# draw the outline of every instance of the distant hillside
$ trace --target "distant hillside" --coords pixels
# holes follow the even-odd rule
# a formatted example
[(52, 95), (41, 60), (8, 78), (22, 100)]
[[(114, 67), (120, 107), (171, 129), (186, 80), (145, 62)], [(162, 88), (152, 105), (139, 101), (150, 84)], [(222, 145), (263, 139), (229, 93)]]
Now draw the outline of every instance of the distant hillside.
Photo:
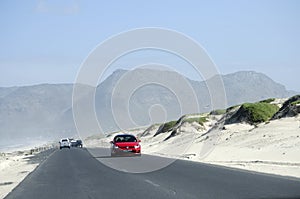
[[(72, 84), (41, 84), (41, 85), (5, 88), (0, 88), (0, 131), (1, 141), (11, 140), (13, 143), (16, 138), (20, 140), (37, 138), (46, 139), (56, 139), (62, 136), (73, 136), (76, 132), (75, 126), (73, 121), (72, 104)], [(239, 104), (246, 102), (254, 102), (269, 98), (282, 98), (289, 97), (295, 93), (286, 90), (284, 86), (275, 82), (264, 74), (253, 72), (239, 72), (222, 76), (228, 100), (228, 106)], [(148, 109), (155, 104), (161, 104), (165, 109), (167, 113), (167, 120), (174, 120), (184, 114), (188, 114), (193, 112), (182, 113), (176, 96), (167, 88), (157, 85), (147, 85), (137, 90), (131, 97), (129, 101), (130, 111), (131, 116), (137, 125), (147, 125), (150, 121)], [(104, 131), (109, 132), (118, 130), (111, 109), (111, 98), (113, 90), (118, 81), (127, 71), (123, 70), (118, 70), (111, 75), (96, 88), (95, 105), (98, 119)], [(200, 108), (200, 112), (207, 112), (211, 111), (209, 93), (204, 82), (191, 81), (187, 79), (195, 91)], [(149, 70), (144, 69), (134, 71), (132, 75), (137, 75), (141, 78), (146, 75), (149, 78), (159, 76), (174, 83), (175, 87), (178, 82), (177, 79), (183, 77), (174, 72)], [(86, 93), (82, 93), (82, 96), (76, 104), (85, 99)], [(119, 103), (127, 102), (124, 98), (117, 99)], [(181, 91), (181, 95), (187, 95), (185, 91)], [(87, 122), (90, 119), (86, 118)]]
[(228, 105), (231, 106), (239, 104), (246, 102), (256, 102), (264, 99), (273, 98), (283, 98), (290, 97), (296, 94), (296, 92), (286, 90), (285, 86), (282, 85), (274, 81), (266, 75), (252, 71), (242, 71), (231, 74), (225, 75), (224, 74), (223, 79), (224, 83), (228, 100)]
[(61, 125), (57, 125), (57, 121), (59, 121), (64, 112), (70, 108), (72, 99), (72, 84), (60, 84), (56, 85), (46, 84), (41, 85), (20, 87), (8, 88), (1, 88), (6, 91), (1, 93), (7, 93), (0, 100), (0, 132), (1, 140), (8, 140), (13, 143), (16, 140), (22, 140), (42, 137), (55, 138), (63, 132), (67, 132), (71, 129), (66, 129)]
[(17, 87), (13, 87), (1, 88), (0, 86), (0, 98), (2, 98), (6, 96), (17, 89), (19, 88)]

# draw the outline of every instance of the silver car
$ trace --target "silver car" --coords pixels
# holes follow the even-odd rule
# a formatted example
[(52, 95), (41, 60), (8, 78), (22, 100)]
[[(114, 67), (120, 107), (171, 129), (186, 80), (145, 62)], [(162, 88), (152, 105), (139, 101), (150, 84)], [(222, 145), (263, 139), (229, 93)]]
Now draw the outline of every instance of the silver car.
[(70, 150), (71, 144), (71, 143), (69, 139), (68, 138), (65, 138), (61, 139), (59, 143), (60, 145), (60, 149), (65, 148), (69, 148)]

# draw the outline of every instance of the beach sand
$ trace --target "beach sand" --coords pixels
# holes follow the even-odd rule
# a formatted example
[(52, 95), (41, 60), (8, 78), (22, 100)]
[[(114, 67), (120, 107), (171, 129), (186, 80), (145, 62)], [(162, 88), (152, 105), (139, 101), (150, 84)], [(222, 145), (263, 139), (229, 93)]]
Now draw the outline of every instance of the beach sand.
[(10, 192), (30, 173), (42, 162), (53, 152), (53, 145), (47, 145), (43, 146), (36, 147), (28, 150), (20, 150), (12, 152), (4, 152), (0, 153), (0, 198), (3, 198)]

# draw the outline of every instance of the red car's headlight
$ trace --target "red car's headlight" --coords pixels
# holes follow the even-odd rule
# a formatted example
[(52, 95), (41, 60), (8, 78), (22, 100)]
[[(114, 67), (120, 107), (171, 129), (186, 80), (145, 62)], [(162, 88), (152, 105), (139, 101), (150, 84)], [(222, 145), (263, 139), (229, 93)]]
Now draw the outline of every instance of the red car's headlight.
[(134, 147), (135, 149), (140, 148), (140, 145), (135, 145)]

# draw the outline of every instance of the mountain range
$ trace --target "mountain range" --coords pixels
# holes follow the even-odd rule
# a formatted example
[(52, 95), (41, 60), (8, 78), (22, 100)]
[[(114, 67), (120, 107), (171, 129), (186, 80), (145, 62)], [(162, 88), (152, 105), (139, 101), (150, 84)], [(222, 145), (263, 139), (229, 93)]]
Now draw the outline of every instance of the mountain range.
[[(4, 87), (0, 88), (0, 145), (16, 142), (25, 142), (33, 139), (42, 140), (54, 140), (65, 136), (70, 137), (76, 135), (76, 129), (73, 118), (72, 98), (73, 84), (40, 84), (40, 85), (13, 87)], [(182, 112), (180, 103), (176, 97), (179, 94), (173, 92), (165, 86), (157, 84), (149, 84), (138, 88), (126, 99), (121, 95), (115, 95), (114, 90), (120, 81), (128, 71), (124, 70), (117, 70), (108, 77), (95, 88), (86, 85), (86, 92), (82, 92), (81, 96), (73, 101), (75, 106), (80, 106), (83, 111), (88, 104), (84, 104), (89, 96), (95, 96), (95, 111), (100, 125), (105, 133), (119, 130), (114, 113), (111, 106), (121, 107), (118, 111), (118, 116), (125, 119), (129, 116), (137, 126), (145, 126), (154, 121), (149, 112), (153, 107), (158, 105), (163, 107), (164, 113), (158, 108), (158, 112), (165, 116), (154, 122), (165, 122), (160, 120), (171, 120), (179, 118), (181, 115), (193, 113), (193, 109), (186, 112)], [(282, 85), (274, 81), (264, 74), (251, 71), (243, 71), (220, 76), (223, 80), (227, 101), (227, 107), (247, 102), (253, 102), (269, 98), (286, 98), (297, 94), (297, 92), (289, 91)], [(144, 69), (138, 69), (131, 72), (131, 78), (136, 80), (145, 78), (152, 79), (159, 77), (167, 81), (172, 83), (174, 87), (181, 88), (180, 81), (178, 81), (182, 76), (175, 72)], [(195, 81), (184, 77), (194, 91), (200, 108), (194, 112), (208, 112), (212, 110), (210, 103), (211, 99), (207, 87), (207, 81)], [(89, 129), (89, 115), (82, 115), (86, 122), (88, 134), (96, 134), (95, 129)], [(188, 93), (184, 90), (180, 90), (180, 95), (187, 97)], [(123, 110), (121, 105), (129, 106), (128, 110)], [(114, 94), (113, 100), (114, 104), (112, 104), (112, 94)]]

